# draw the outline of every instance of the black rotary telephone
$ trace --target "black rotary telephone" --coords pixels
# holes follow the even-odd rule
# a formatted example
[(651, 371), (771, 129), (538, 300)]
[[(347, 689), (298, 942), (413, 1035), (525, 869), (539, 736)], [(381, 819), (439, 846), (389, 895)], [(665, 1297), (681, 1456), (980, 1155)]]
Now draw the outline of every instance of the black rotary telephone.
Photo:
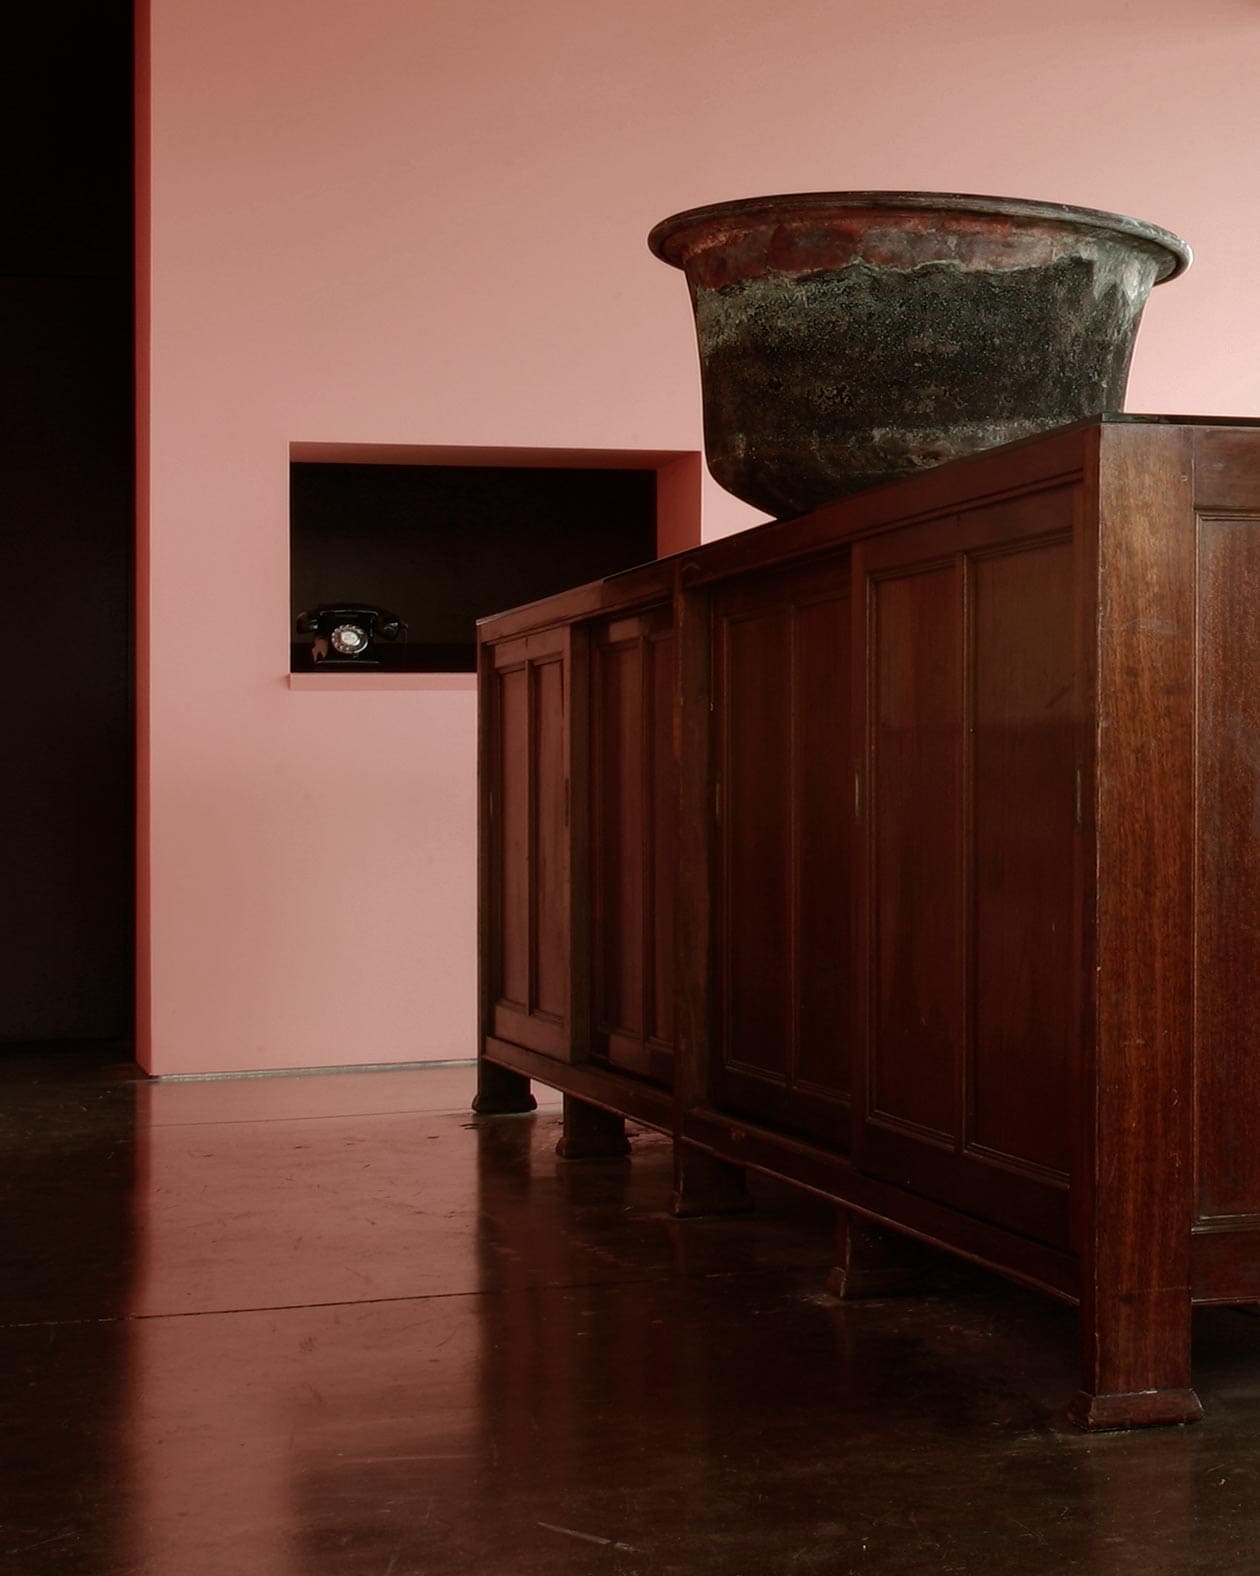
[(329, 603), (301, 613), (296, 622), (297, 633), (315, 635), (311, 651), (312, 664), (320, 666), (364, 667), (382, 665), (374, 647), (377, 641), (396, 641), (406, 636), (407, 626), (398, 616), (382, 608), (359, 604)]

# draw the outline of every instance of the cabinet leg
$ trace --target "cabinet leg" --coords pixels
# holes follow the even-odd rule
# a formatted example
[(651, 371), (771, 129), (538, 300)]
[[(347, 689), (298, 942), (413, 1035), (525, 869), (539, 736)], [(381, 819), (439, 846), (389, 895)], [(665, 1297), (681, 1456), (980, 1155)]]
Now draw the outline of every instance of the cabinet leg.
[(1069, 1419), (1083, 1429), (1102, 1430), (1194, 1422), (1203, 1416), (1203, 1407), (1190, 1382), (1191, 1305), (1188, 1290), (1164, 1292), (1136, 1292), (1092, 1303), (1088, 1295), (1082, 1302), (1082, 1389), (1069, 1406)]
[(1194, 1389), (1185, 1387), (1103, 1394), (1080, 1391), (1068, 1408), (1069, 1420), (1079, 1427), (1093, 1431), (1116, 1430), (1138, 1427), (1191, 1423), (1203, 1418), (1203, 1407)]
[(556, 1153), (560, 1158), (571, 1161), (624, 1157), (630, 1154), (630, 1144), (626, 1135), (624, 1118), (565, 1093), (563, 1097), (563, 1134), (556, 1146)]
[(844, 1209), (839, 1209), (837, 1223), (837, 1263), (826, 1279), (826, 1289), (835, 1296), (847, 1300), (911, 1295), (924, 1291), (929, 1284), (932, 1257), (929, 1249), (901, 1233), (881, 1228)]
[(501, 1115), (526, 1113), (536, 1110), (537, 1103), (530, 1090), (530, 1078), (499, 1066), (481, 1057), (477, 1069), (478, 1088), (471, 1108), (478, 1115)]
[(670, 1211), (677, 1218), (742, 1215), (753, 1211), (754, 1202), (748, 1190), (744, 1168), (707, 1153), (676, 1143), (674, 1151), (674, 1190)]

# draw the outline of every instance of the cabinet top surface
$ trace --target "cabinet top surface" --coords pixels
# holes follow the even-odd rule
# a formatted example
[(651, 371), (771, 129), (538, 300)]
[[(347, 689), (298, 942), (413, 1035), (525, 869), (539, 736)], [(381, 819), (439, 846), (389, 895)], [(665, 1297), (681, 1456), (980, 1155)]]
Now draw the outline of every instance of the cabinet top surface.
[(1151, 441), (1161, 453), (1165, 444), (1185, 443), (1178, 433), (1192, 432), (1203, 472), (1232, 473), (1241, 463), (1249, 496), (1260, 486), (1260, 417), (1115, 412), (1099, 415), (1039, 433), (1007, 445), (985, 450), (821, 506), (805, 515), (763, 522), (665, 558), (653, 560), (594, 582), (477, 621), (479, 640), (493, 642), (534, 627), (567, 622), (669, 598), (678, 572), (694, 585), (842, 548), (863, 536), (1026, 489), (1081, 477), (1089, 452), (1098, 453), (1101, 436), (1091, 445), (1090, 436), (1109, 428), (1152, 429)]
[(1148, 424), (1175, 426), (1206, 427), (1234, 427), (1253, 428), (1260, 427), (1260, 417), (1221, 416), (1118, 412), (1105, 414), (1078, 422), (1067, 428), (1057, 429), (1067, 431), (1082, 430), (1098, 425)]

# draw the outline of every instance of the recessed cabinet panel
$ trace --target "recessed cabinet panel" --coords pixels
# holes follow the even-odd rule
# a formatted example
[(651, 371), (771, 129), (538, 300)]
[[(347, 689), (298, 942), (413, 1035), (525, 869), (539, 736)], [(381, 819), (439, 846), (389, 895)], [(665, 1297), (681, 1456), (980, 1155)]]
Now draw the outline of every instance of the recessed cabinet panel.
[(847, 1148), (852, 1064), (851, 935), (847, 857), (851, 831), (849, 575), (847, 559), (833, 559), (752, 586), (734, 586), (715, 597), (713, 683), (718, 868), (715, 900), (717, 971), (715, 1098), (722, 1109), (761, 1122), (769, 1120), (835, 1149)]
[(598, 1027), (637, 1037), (644, 1035), (643, 1007), (644, 961), (641, 939), (644, 917), (643, 853), (646, 843), (647, 816), (642, 791), (643, 765), (643, 700), (644, 652), (640, 637), (595, 646), (595, 692), (597, 707), (593, 732), (596, 750), (595, 824), (592, 846), (596, 870), (595, 916), (599, 940), (596, 982)]
[(533, 704), (535, 811), (535, 878), (532, 891), (534, 909), (531, 927), (535, 938), (535, 1009), (562, 1021), (567, 1015), (569, 990), (567, 816), (568, 777), (563, 767), (566, 754), (564, 670), (559, 657), (532, 665), (532, 675), (535, 691)]
[(524, 665), (497, 675), (498, 756), (500, 775), (497, 787), (497, 860), (500, 873), (497, 998), (527, 1011), (530, 1000), (530, 895), (529, 768), (529, 669)]
[(961, 952), (961, 752), (960, 673), (962, 610), (958, 567), (951, 563), (880, 575), (871, 585), (869, 611), (872, 642), (870, 764), (867, 787), (872, 825), (870, 996), (871, 1048), (868, 1069), (868, 1112), (875, 1119), (934, 1135), (949, 1145), (961, 1137), (961, 1083), (963, 1020)]
[(789, 607), (779, 606), (739, 614), (724, 621), (723, 662), (726, 685), (722, 715), (724, 738), (721, 785), (723, 918), (722, 957), (725, 1063), (733, 1068), (757, 1072), (782, 1084), (791, 1074), (790, 886), (791, 624)]
[(1082, 677), (1076, 646), (1074, 521), (1079, 493), (1058, 487), (888, 536), (855, 549), (865, 619), (858, 639), (865, 671), (855, 737), (864, 764), (859, 835), (859, 939), (863, 1097), (857, 1156), (863, 1170), (931, 1197), (1058, 1247), (1068, 1243), (1078, 1016), (1080, 810), (1088, 786), (1078, 778)]
[(1076, 1028), (1073, 999), (1075, 826), (1075, 698), (1072, 615), (1073, 561), (1070, 539), (973, 559), (969, 565), (971, 624), (971, 808), (973, 879), (969, 928), (973, 945), (968, 1144), (1067, 1177), (1070, 1157), (1070, 1093)]
[(1197, 1213), (1201, 1219), (1260, 1214), (1260, 1154), (1254, 1113), (1260, 1108), (1260, 1057), (1256, 1051), (1260, 1014), (1260, 687), (1255, 678), (1260, 672), (1260, 518), (1206, 518), (1199, 522), (1198, 555), (1199, 596), (1197, 729), (1196, 944), (1199, 983), (1196, 998), (1198, 1188)]
[(678, 774), (673, 733), (676, 645), (672, 627), (656, 628), (648, 639), (645, 655), (650, 669), (645, 689), (651, 705), (645, 728), (650, 764), (648, 793), (651, 831), (648, 865), (649, 894), (648, 899), (650, 981), (646, 995), (648, 1006), (648, 1034), (655, 1044), (672, 1053), (675, 1034), (675, 974), (678, 865)]
[(495, 648), (490, 685), (486, 761), (491, 932), (488, 970), (492, 1032), (535, 1050), (566, 1057), (571, 1054), (572, 989), (569, 792), (569, 706), (573, 667), (571, 634), (565, 629), (526, 636)]
[(794, 616), (793, 788), (796, 1041), (796, 1078), (799, 1089), (835, 1101), (848, 1101), (852, 1086), (852, 893), (849, 868), (852, 820), (850, 605), (847, 569), (842, 583), (820, 599), (799, 603)]
[(670, 608), (619, 619), (596, 629), (592, 643), (591, 794), (593, 1016), (593, 1052), (615, 1066), (662, 1083), (670, 1082), (673, 1030), (677, 785), (672, 732), (674, 653)]

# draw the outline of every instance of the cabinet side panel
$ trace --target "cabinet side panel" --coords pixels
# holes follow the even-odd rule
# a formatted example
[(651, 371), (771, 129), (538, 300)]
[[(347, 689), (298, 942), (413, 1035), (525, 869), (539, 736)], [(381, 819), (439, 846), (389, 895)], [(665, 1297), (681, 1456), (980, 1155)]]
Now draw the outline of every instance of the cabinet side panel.
[(567, 808), (567, 790), (564, 667), (560, 659), (536, 662), (531, 669), (535, 689), (533, 711), (533, 753), (535, 794), (533, 880), (531, 891), (534, 936), (534, 999), (537, 1011), (560, 1020), (567, 1018), (569, 1006)]
[(599, 1029), (614, 1029), (637, 1036), (642, 1034), (643, 961), (641, 939), (644, 916), (642, 857), (645, 833), (642, 776), (642, 704), (643, 646), (637, 639), (620, 645), (595, 645), (596, 745), (593, 800), (597, 810), (594, 836), (596, 959), (595, 1023)]
[(869, 794), (874, 831), (871, 1065), (868, 1069), (869, 1114), (879, 1120), (932, 1133), (952, 1142), (962, 1140), (959, 1101), (963, 1013), (958, 898), (960, 887), (960, 633), (956, 567), (952, 565), (885, 574), (873, 579), (872, 772)]
[(1260, 852), (1260, 517), (1202, 518), (1199, 523), (1196, 765), (1198, 810), (1196, 861), (1196, 1042), (1198, 1218), (1260, 1214)]
[(723, 692), (720, 709), (724, 734), (721, 841), (723, 868), (722, 1022), (724, 1062), (762, 1071), (780, 1083), (790, 1076), (791, 1019), (789, 849), (791, 718), (791, 620), (787, 606), (723, 620)]
[(796, 687), (793, 703), (796, 821), (793, 856), (796, 922), (797, 978), (796, 1077), (800, 1085), (840, 1100), (849, 1098), (852, 1082), (852, 1000), (850, 854), (853, 787), (851, 760), (850, 599), (847, 587), (830, 599), (801, 603), (794, 622)]
[(529, 793), (529, 670), (524, 666), (496, 675), (492, 681), (497, 685), (497, 754), (500, 780), (493, 787), (497, 802), (493, 871), (498, 883), (498, 930), (493, 953), (498, 968), (490, 986), (493, 998), (527, 1010), (530, 1004)]
[(1070, 1098), (1076, 1028), (1073, 992), (1076, 801), (1073, 546), (1069, 537), (971, 561), (973, 902), (972, 913), (972, 1035), (969, 1086), (969, 1144), (1066, 1175), (1070, 1160)]
[(1095, 773), (1093, 786), (1093, 1031), (1088, 1035), (1076, 1228), (1081, 1261), (1082, 1397), (1075, 1416), (1116, 1415), (1100, 1398), (1130, 1396), (1144, 1408), (1165, 1404), (1171, 1417), (1184, 1416), (1189, 1378), (1193, 1115), (1195, 549), (1192, 434), (1185, 428), (1116, 424), (1098, 429)]

